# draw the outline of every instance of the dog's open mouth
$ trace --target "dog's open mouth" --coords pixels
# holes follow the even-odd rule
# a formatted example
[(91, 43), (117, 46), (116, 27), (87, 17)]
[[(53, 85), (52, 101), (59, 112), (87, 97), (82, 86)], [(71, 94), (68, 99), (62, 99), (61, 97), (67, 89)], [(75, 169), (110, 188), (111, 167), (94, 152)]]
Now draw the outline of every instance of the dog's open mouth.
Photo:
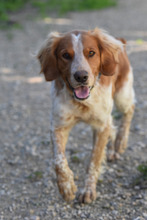
[(67, 80), (68, 84), (73, 93), (75, 98), (79, 100), (83, 100), (87, 99), (90, 95), (90, 92), (93, 87), (94, 86), (90, 87), (86, 86), (88, 85), (82, 85), (75, 88), (72, 87), (68, 80), (67, 78)]
[(90, 94), (90, 87), (84, 86), (79, 86), (81, 87), (73, 88), (74, 95), (77, 99), (82, 100), (84, 100), (88, 98)]

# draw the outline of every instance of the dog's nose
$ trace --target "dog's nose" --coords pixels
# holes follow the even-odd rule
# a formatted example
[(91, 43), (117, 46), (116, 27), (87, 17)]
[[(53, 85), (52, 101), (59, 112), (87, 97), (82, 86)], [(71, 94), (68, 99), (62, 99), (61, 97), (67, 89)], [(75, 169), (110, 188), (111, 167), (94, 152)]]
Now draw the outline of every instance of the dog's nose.
[(74, 77), (77, 82), (79, 82), (83, 83), (87, 81), (88, 77), (88, 72), (83, 70), (84, 71), (76, 71), (74, 75)]

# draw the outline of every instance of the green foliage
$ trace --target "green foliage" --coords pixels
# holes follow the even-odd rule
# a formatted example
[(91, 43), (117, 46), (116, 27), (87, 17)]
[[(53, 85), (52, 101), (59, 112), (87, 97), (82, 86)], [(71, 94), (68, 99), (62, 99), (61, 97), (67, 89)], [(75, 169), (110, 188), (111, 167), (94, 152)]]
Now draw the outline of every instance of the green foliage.
[(141, 45), (145, 42), (141, 39), (137, 39), (136, 42), (138, 45)]
[(54, 9), (58, 11), (61, 14), (65, 13), (69, 11), (75, 11), (92, 10), (100, 9), (116, 5), (116, 0), (43, 0), (45, 1), (38, 0), (34, 0), (33, 3), (33, 5), (38, 7), (40, 10), (42, 15), (46, 13), (47, 10), (51, 10)]
[(142, 189), (147, 189), (147, 160), (146, 162), (138, 166), (137, 168), (140, 173), (141, 174), (137, 176), (133, 181), (132, 186), (138, 186)]
[(138, 170), (141, 174), (144, 179), (147, 180), (147, 162), (138, 166)]
[(25, 0), (0, 0), (0, 21), (5, 21), (5, 22), (9, 21), (9, 12), (13, 12), (16, 11), (24, 6), (27, 2), (36, 7), (39, 9), (41, 15), (44, 16), (46, 15), (48, 11), (55, 10), (61, 14), (65, 13), (69, 11), (76, 11), (89, 10), (100, 9), (116, 5), (116, 0), (29, 0), (31, 1)]
[(74, 163), (80, 163), (80, 158), (78, 156), (74, 155), (71, 157), (71, 161)]
[(9, 18), (8, 13), (11, 12), (15, 11), (23, 7), (24, 5), (27, 1), (25, 0), (1, 0), (0, 3), (0, 20), (7, 21)]
[(32, 182), (36, 182), (43, 178), (43, 173), (40, 171), (34, 171), (36, 172), (32, 172), (27, 178)]

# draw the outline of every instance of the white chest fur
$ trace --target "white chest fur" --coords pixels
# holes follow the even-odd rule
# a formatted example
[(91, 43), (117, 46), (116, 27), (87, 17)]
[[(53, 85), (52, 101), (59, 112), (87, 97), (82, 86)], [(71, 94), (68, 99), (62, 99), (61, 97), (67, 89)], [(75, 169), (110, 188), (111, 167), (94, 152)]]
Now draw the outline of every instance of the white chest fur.
[(73, 102), (73, 97), (70, 96), (68, 92), (65, 87), (57, 96), (55, 89), (53, 84), (52, 87), (51, 95), (52, 99), (52, 125), (55, 127), (65, 126), (69, 124), (74, 124), (79, 121), (83, 121), (89, 124), (96, 129), (102, 129), (110, 119), (110, 117), (113, 105), (112, 94), (112, 86), (106, 87), (104, 87), (99, 84), (97, 84), (92, 90), (89, 98), (76, 104), (74, 100)]

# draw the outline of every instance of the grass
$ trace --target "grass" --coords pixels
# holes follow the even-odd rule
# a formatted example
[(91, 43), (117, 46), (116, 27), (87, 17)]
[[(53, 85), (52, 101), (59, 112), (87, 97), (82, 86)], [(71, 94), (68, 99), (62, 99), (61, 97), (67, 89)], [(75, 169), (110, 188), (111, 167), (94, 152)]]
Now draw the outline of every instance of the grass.
[(102, 9), (108, 7), (117, 5), (116, 4), (116, 0), (45, 0), (47, 1), (34, 0), (33, 3), (33, 5), (39, 8), (42, 15), (45, 15), (48, 10), (56, 10), (60, 13), (58, 14), (64, 14), (68, 12), (69, 11), (78, 11), (91, 10)]
[(9, 15), (10, 12), (14, 12), (24, 7), (24, 6), (27, 1), (28, 0), (0, 0), (0, 28), (14, 27), (15, 28), (21, 28), (21, 25), (17, 22), (10, 20)]
[(78, 156), (74, 155), (71, 157), (71, 161), (74, 163), (80, 163), (80, 158)]
[(40, 181), (41, 178), (42, 180), (43, 176), (43, 172), (39, 171), (34, 171), (36, 172), (32, 172), (27, 178), (32, 182), (35, 182)]
[(133, 186), (139, 185), (137, 186), (139, 186), (143, 189), (147, 189), (147, 160), (145, 163), (141, 164), (137, 167), (137, 169), (140, 173), (140, 175), (135, 178), (133, 182)]
[(146, 163), (139, 165), (137, 169), (138, 169), (138, 170), (141, 174), (142, 178), (145, 180), (147, 180), (147, 161)]
[(56, 11), (60, 14), (64, 14), (68, 12), (69, 11), (76, 11), (93, 10), (100, 9), (112, 6), (115, 6), (117, 0), (0, 0), (0, 22), (7, 23), (10, 25), (13, 25), (13, 22), (11, 23), (9, 15), (10, 12), (15, 12), (20, 9), (23, 8), (26, 3), (27, 3), (34, 7), (38, 8), (39, 12), (41, 15), (42, 16), (46, 16), (48, 12), (55, 10)]
[(9, 12), (13, 12), (18, 10), (19, 9), (23, 7), (26, 1), (24, 0), (1, 0), (0, 3), (0, 20), (4, 21), (8, 21), (9, 19)]

